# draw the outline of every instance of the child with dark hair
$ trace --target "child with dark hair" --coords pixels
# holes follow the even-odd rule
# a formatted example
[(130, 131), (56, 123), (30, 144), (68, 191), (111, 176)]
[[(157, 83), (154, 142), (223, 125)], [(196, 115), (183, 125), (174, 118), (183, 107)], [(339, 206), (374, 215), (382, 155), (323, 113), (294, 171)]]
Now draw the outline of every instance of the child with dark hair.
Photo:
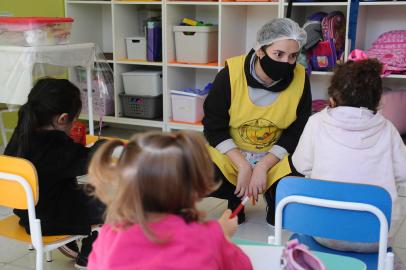
[[(77, 183), (76, 176), (87, 174), (87, 169), (90, 156), (99, 143), (90, 148), (74, 142), (69, 136), (73, 121), (78, 117), (82, 106), (79, 89), (67, 80), (46, 78), (38, 81), (29, 94), (27, 102), (21, 107), (18, 114), (19, 118), (17, 126), (8, 145), (5, 150), (4, 154), (23, 158), (31, 161), (37, 170), (39, 186), (39, 198), (36, 208), (36, 215), (41, 221), (43, 235), (58, 235), (62, 234), (81, 235), (90, 235), (82, 241), (82, 247), (80, 253), (75, 241), (70, 243), (60, 249), (63, 254), (76, 259), (77, 268), (86, 266), (92, 243), (97, 236), (96, 232), (91, 233), (91, 225), (103, 223), (104, 206), (101, 202), (86, 194)], [(15, 209), (14, 213), (20, 217), (20, 223), (29, 233), (28, 211)]]
[[(306, 177), (327, 180), (376, 185), (384, 188), (390, 193), (392, 200), (392, 214), (391, 229), (389, 235), (389, 242), (400, 225), (401, 213), (397, 190), (397, 184), (406, 180), (406, 148), (397, 130), (391, 122), (386, 119), (377, 111), (382, 93), (382, 80), (380, 76), (382, 65), (378, 60), (369, 59), (355, 62), (347, 62), (336, 69), (328, 90), (330, 106), (310, 117), (292, 157), (292, 163), (296, 170)], [(364, 244), (316, 238), (322, 244), (334, 249), (360, 252), (376, 252), (378, 248), (378, 243)]]

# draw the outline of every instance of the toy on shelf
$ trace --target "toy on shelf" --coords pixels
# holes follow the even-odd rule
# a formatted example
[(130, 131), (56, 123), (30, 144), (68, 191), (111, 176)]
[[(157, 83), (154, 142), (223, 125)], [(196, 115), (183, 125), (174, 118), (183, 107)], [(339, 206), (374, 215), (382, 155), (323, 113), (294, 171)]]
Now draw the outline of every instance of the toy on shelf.
[(179, 25), (188, 26), (213, 26), (213, 24), (209, 23), (205, 23), (202, 21), (198, 21), (188, 18), (183, 18), (182, 21), (183, 22)]
[(150, 18), (147, 22), (146, 29), (147, 29), (146, 33), (147, 41), (147, 60), (153, 62), (162, 61), (162, 33), (161, 20), (160, 16), (155, 18)]
[(186, 95), (195, 96), (206, 96), (212, 87), (212, 83), (208, 83), (203, 89), (197, 88), (186, 88), (179, 90), (173, 90), (170, 92), (174, 93)]

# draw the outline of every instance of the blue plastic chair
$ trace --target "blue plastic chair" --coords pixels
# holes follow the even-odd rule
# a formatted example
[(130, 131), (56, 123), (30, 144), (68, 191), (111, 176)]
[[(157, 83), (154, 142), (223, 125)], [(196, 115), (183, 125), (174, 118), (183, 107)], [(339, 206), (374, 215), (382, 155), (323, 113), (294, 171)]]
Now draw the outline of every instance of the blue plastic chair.
[[(393, 253), (387, 253), (387, 242), (391, 213), (391, 207), (392, 203), (390, 195), (385, 189), (377, 186), (336, 182), (302, 178), (298, 177), (285, 177), (279, 182), (276, 192), (275, 243), (281, 245), (282, 228), (302, 235), (295, 234), (291, 238), (296, 238), (312, 250), (352, 257), (362, 260), (367, 266), (367, 270), (393, 270)], [(349, 252), (340, 252), (325, 247), (317, 243), (311, 236), (366, 243), (379, 242), (379, 252), (369, 254)]]

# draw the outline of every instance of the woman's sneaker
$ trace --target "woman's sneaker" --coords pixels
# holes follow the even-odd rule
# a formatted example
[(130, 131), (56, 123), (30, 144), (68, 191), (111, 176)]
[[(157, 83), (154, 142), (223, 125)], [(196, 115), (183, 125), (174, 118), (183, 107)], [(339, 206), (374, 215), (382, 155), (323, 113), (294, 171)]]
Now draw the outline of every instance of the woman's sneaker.
[(266, 220), (269, 225), (273, 228), (274, 228), (275, 222), (275, 201), (272, 197), (270, 192), (269, 190), (264, 193), (264, 197), (267, 205), (266, 208)]
[(76, 259), (75, 265), (74, 265), (76, 269), (87, 269), (88, 257), (92, 249), (92, 245), (93, 243), (96, 239), (98, 235), (98, 231), (93, 231), (90, 235), (82, 240), (82, 246), (80, 251)]
[(76, 259), (78, 255), (79, 251), (78, 245), (77, 245), (76, 241), (72, 241), (63, 246), (58, 248), (59, 251), (64, 255), (72, 259)]

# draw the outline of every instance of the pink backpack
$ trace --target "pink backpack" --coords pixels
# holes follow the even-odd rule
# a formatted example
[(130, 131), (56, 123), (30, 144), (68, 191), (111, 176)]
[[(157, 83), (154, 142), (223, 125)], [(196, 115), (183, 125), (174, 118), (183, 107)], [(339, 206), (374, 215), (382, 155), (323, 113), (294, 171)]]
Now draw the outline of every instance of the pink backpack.
[(373, 42), (372, 47), (365, 52), (369, 58), (376, 58), (384, 64), (384, 73), (387, 74), (393, 73), (400, 74), (406, 74), (406, 30), (393, 30), (384, 33), (379, 36), (377, 40)]
[(345, 48), (345, 38), (346, 20), (344, 14), (340, 11), (333, 11), (323, 18), (322, 23), (322, 29), (323, 39), (327, 41), (332, 40), (334, 45), (336, 59), (338, 60), (341, 58)]
[(319, 42), (307, 52), (308, 60), (312, 69), (316, 71), (323, 71), (332, 70), (338, 62), (342, 62), (345, 43), (345, 27), (346, 21), (344, 15), (341, 11), (334, 11), (328, 14), (318, 12), (309, 17), (309, 22), (314, 21), (314, 23), (321, 19), (322, 40)]
[(283, 252), (282, 261), (282, 265), (281, 269), (288, 270), (327, 270), (321, 261), (314, 255), (309, 251), (308, 247), (304, 245), (299, 243), (297, 239), (287, 242), (287, 246)]

